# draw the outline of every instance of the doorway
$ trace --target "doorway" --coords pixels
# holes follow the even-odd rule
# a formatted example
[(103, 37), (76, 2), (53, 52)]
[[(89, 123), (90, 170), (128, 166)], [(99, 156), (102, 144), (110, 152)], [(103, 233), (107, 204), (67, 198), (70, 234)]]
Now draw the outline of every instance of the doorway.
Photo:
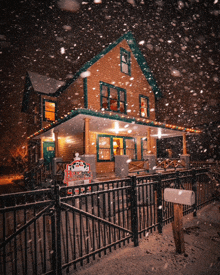
[(47, 167), (49, 167), (49, 166), (52, 161), (52, 160), (55, 156), (55, 142), (43, 142), (43, 152), (44, 162)]

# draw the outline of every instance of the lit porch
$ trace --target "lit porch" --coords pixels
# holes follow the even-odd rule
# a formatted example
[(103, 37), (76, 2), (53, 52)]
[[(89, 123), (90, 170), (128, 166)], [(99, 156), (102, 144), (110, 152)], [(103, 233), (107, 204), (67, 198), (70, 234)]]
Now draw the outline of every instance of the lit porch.
[[(61, 163), (65, 164), (72, 161), (76, 152), (79, 152), (81, 157), (85, 160), (91, 160), (93, 163), (93, 170), (94, 178), (99, 175), (103, 174), (107, 174), (111, 175), (116, 172), (115, 161), (116, 156), (128, 156), (124, 164), (127, 170), (126, 174), (133, 173), (153, 173), (160, 169), (164, 170), (188, 168), (189, 164), (189, 152), (187, 152), (186, 139), (187, 135), (201, 132), (198, 130), (163, 123), (143, 118), (137, 118), (127, 115), (104, 111), (96, 111), (84, 109), (71, 110), (73, 111), (30, 136), (29, 139), (32, 143), (37, 142), (40, 148), (36, 154), (36, 145), (33, 153), (35, 154), (34, 161), (44, 158), (44, 154), (42, 148), (44, 142), (54, 142), (54, 159), (57, 161), (53, 162), (53, 173), (57, 175), (57, 166)], [(180, 159), (157, 161), (157, 146), (156, 141), (165, 138), (174, 138), (177, 137), (182, 137), (182, 152), (179, 151)], [(115, 147), (116, 141), (121, 142), (121, 146)]]

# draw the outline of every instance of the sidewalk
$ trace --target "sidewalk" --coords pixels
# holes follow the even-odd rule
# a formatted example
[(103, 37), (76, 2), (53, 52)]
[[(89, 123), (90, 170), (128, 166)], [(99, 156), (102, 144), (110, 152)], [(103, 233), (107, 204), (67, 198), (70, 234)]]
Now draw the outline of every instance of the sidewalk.
[(110, 253), (106, 256), (99, 258), (96, 256), (97, 260), (93, 261), (89, 264), (85, 264), (82, 268), (77, 269), (73, 275), (144, 275), (149, 274), (164, 275), (168, 274), (183, 275), (220, 275), (220, 201), (217, 201), (197, 211), (197, 217), (194, 218), (192, 214), (189, 214), (183, 218), (185, 249), (185, 254), (176, 254), (171, 224), (164, 226), (162, 235), (155, 232), (147, 234), (144, 238), (140, 239), (138, 247), (133, 247), (133, 243), (129, 244)]

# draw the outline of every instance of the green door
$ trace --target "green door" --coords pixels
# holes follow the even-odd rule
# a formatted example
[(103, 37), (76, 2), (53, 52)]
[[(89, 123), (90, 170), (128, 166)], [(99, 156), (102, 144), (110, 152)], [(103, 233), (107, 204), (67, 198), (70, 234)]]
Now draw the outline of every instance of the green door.
[(46, 166), (50, 166), (49, 165), (52, 161), (52, 160), (55, 156), (55, 142), (44, 142), (43, 145), (43, 149), (44, 161)]

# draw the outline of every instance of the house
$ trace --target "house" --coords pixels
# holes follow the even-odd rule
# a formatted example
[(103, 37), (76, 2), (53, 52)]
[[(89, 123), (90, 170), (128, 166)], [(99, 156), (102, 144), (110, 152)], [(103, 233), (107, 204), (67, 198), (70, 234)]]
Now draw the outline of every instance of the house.
[(182, 158), (188, 161), (189, 157), (186, 150), (186, 134), (199, 133), (199, 130), (171, 125), (156, 121), (155, 108), (155, 101), (162, 96), (161, 92), (132, 34), (129, 31), (88, 62), (68, 81), (64, 83), (32, 72), (27, 73), (25, 88), (22, 106), (22, 111), (26, 112), (28, 121), (29, 161), (30, 165), (35, 163), (40, 159), (44, 158), (44, 163), (49, 164), (54, 158), (67, 162), (71, 162), (76, 151), (85, 159), (93, 164), (93, 174), (100, 173), (114, 172), (120, 165), (142, 167), (148, 159), (148, 170), (152, 171), (156, 164), (157, 146), (157, 139), (169, 137), (183, 137), (183, 147)]

